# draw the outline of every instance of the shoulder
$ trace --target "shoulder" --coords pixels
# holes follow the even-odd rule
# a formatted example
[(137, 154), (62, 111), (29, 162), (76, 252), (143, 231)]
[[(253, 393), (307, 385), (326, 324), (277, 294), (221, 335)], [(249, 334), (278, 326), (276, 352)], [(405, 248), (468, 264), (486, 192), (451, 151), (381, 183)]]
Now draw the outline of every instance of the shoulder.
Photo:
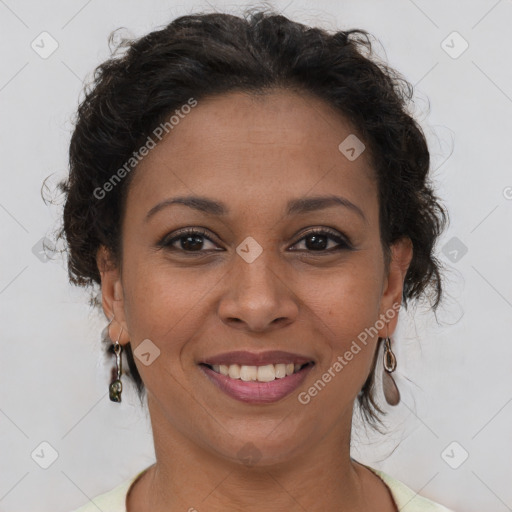
[(144, 470), (124, 481), (114, 488), (97, 496), (79, 508), (70, 512), (98, 512), (99, 509), (103, 512), (126, 512), (126, 497), (131, 486), (135, 481), (145, 470)]
[(402, 482), (396, 479), (384, 472), (373, 468), (369, 466), (365, 466), (380, 477), (383, 482), (388, 486), (398, 509), (402, 512), (455, 512), (427, 498), (421, 496)]

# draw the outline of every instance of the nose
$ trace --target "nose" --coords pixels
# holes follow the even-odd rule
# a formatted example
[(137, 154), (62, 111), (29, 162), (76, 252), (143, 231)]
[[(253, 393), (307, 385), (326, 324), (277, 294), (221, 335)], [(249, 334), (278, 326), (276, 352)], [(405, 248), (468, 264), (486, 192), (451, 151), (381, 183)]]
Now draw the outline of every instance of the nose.
[(253, 332), (266, 332), (289, 325), (296, 320), (299, 310), (298, 301), (287, 281), (283, 271), (264, 256), (265, 251), (251, 264), (238, 257), (231, 271), (225, 276), (226, 282), (226, 290), (219, 304), (218, 313), (223, 322), (232, 327)]

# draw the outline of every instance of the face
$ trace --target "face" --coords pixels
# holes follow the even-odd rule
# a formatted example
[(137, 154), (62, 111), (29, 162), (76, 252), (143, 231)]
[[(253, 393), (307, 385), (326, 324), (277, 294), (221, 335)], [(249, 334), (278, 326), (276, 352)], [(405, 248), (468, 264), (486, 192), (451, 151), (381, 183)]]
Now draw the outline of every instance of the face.
[[(413, 252), (405, 239), (392, 246), (392, 262), (386, 270), (380, 238), (378, 197), (374, 175), (365, 152), (351, 161), (337, 147), (354, 131), (346, 121), (319, 99), (284, 91), (277, 91), (258, 97), (236, 92), (200, 101), (140, 163), (129, 187), (122, 227), (122, 266), (102, 272), (103, 305), (107, 316), (116, 315), (110, 329), (114, 340), (122, 329), (120, 342), (150, 353), (150, 365), (134, 358), (146, 387), (154, 431), (185, 441), (216, 456), (236, 461), (243, 447), (254, 446), (262, 463), (282, 461), (315, 448), (329, 433), (349, 429), (353, 404), (370, 371), (378, 337), (392, 335), (397, 319), (396, 308), (362, 343), (360, 335), (400, 304), (404, 276)], [(284, 351), (312, 363), (295, 375), (275, 379), (254, 391), (260, 383), (239, 381), (235, 391), (228, 393), (217, 384), (232, 377), (216, 374), (202, 364), (218, 355), (242, 350), (257, 355), (269, 351)], [(101, 249), (97, 259), (101, 270), (107, 253)], [(201, 198), (193, 201), (171, 202), (174, 198)], [(233, 364), (241, 356), (220, 357)], [(274, 354), (275, 363), (286, 364)], [(320, 199), (337, 196), (339, 201)], [(324, 383), (311, 390), (319, 379)]]

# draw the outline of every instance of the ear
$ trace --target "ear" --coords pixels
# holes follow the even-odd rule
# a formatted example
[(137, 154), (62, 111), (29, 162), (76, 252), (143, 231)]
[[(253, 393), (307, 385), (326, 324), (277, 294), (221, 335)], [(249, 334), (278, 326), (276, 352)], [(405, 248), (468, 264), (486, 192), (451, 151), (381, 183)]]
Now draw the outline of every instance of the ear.
[(403, 288), (406, 274), (410, 264), (413, 254), (413, 247), (412, 242), (409, 237), (402, 237), (391, 245), (391, 260), (389, 266), (389, 271), (383, 285), (383, 291), (381, 301), (380, 316), (386, 324), (383, 328), (379, 330), (379, 337), (384, 338), (391, 335), (395, 330), (398, 320), (398, 313), (399, 307), (402, 301)]
[(119, 270), (114, 263), (109, 250), (101, 245), (97, 252), (96, 260), (101, 279), (102, 303), (103, 310), (108, 319), (111, 320), (109, 327), (109, 337), (113, 342), (119, 340), (120, 345), (124, 345), (130, 341), (130, 337), (126, 323), (124, 304), (124, 299), (123, 288)]

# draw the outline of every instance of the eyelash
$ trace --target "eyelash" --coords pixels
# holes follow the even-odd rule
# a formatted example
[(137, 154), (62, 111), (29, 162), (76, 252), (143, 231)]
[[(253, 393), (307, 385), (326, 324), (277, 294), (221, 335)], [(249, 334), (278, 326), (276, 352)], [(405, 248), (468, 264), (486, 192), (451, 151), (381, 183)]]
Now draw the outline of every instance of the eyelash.
[[(172, 247), (172, 245), (182, 239), (192, 236), (199, 236), (208, 240), (213, 243), (216, 243), (207, 236), (207, 230), (198, 228), (191, 228), (189, 229), (184, 229), (170, 239), (166, 236), (157, 244), (160, 248), (164, 248), (170, 250), (180, 251), (188, 255), (217, 251), (213, 250), (207, 250), (189, 251)], [(337, 232), (327, 228), (321, 228), (323, 229), (312, 230), (305, 233), (302, 236), (293, 246), (310, 236), (315, 235), (325, 236), (341, 245), (335, 248), (318, 250), (319, 251), (309, 250), (305, 250), (309, 252), (319, 254), (323, 253), (330, 254), (330, 253), (345, 250), (352, 250), (353, 248), (348, 239), (345, 238), (338, 235)]]

